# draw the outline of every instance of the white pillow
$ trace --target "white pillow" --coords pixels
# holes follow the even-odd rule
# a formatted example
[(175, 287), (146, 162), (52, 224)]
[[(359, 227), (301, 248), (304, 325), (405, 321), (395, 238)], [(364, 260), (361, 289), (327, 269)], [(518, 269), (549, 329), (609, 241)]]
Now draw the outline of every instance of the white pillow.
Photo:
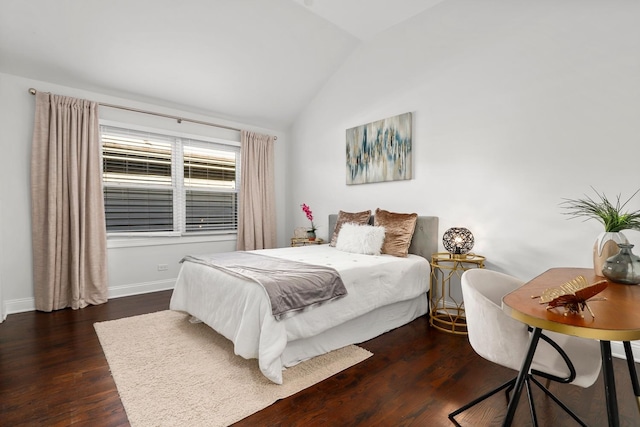
[(350, 223), (346, 223), (340, 228), (336, 244), (336, 249), (347, 252), (369, 255), (380, 255), (385, 235), (385, 228), (381, 226), (362, 225)]

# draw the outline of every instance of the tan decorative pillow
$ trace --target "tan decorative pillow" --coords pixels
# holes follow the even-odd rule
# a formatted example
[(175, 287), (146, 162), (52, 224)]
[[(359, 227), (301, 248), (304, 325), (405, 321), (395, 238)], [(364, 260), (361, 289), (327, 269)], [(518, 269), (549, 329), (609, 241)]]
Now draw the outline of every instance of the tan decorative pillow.
[(409, 248), (415, 228), (418, 214), (414, 213), (409, 214), (405, 213), (395, 213), (377, 208), (375, 213), (374, 220), (374, 226), (385, 226), (385, 237), (381, 253), (388, 254), (399, 257), (407, 257)]
[(338, 216), (333, 234), (330, 242), (330, 246), (335, 247), (340, 229), (344, 223), (352, 223), (361, 225), (365, 225), (369, 224), (369, 220), (371, 215), (371, 210), (366, 211), (351, 213), (347, 212), (339, 211)]

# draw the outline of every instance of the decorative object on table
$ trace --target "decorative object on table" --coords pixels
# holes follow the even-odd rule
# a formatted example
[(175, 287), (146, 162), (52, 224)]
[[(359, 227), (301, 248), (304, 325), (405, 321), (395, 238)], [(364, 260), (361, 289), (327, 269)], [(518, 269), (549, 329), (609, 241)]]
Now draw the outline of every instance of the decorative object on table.
[(623, 243), (628, 243), (626, 236), (621, 232), (602, 232), (597, 237), (593, 249), (593, 258), (594, 272), (599, 276), (604, 276), (602, 271), (607, 259), (619, 252), (618, 244)]
[(617, 243), (620, 250), (617, 254), (607, 259), (602, 270), (603, 275), (608, 279), (614, 282), (618, 283), (635, 285), (636, 284), (640, 284), (640, 257), (636, 256), (631, 250), (634, 246), (633, 244)]
[(556, 288), (550, 288), (545, 290), (540, 297), (540, 304), (547, 304), (547, 311), (557, 307), (564, 307), (565, 310), (564, 315), (577, 314), (584, 318), (583, 311), (586, 308), (589, 312), (594, 319), (596, 317), (587, 303), (589, 300), (594, 301), (604, 301), (604, 298), (590, 299), (604, 290), (608, 285), (607, 280), (600, 280), (590, 285), (583, 275), (577, 277), (563, 284)]
[(306, 238), (307, 236), (307, 228), (305, 227), (296, 227), (294, 230), (294, 238), (299, 239)]
[(448, 252), (455, 256), (462, 256), (468, 254), (474, 245), (474, 236), (467, 228), (461, 227), (454, 227), (447, 230), (443, 235), (443, 246)]
[(399, 115), (352, 128), (346, 130), (346, 181), (347, 185), (400, 180), (408, 180), (412, 178), (412, 112)]
[(303, 203), (301, 206), (303, 211), (305, 214), (307, 218), (311, 223), (311, 227), (307, 230), (307, 237), (310, 241), (314, 241), (316, 238), (316, 233), (315, 233), (317, 229), (313, 222), (313, 216), (312, 211), (311, 211), (309, 206)]
[(604, 232), (599, 235), (593, 248), (594, 270), (596, 275), (603, 276), (602, 269), (607, 259), (619, 252), (618, 243), (628, 243), (627, 237), (622, 234), (622, 230), (640, 230), (640, 210), (629, 212), (622, 212), (626, 205), (640, 190), (636, 192), (622, 204), (620, 200), (621, 195), (617, 195), (615, 205), (609, 201), (605, 195), (592, 188), (598, 197), (597, 201), (586, 195), (584, 199), (565, 199), (560, 205), (567, 210), (566, 214), (573, 218), (584, 217), (588, 220), (595, 219), (604, 225)]

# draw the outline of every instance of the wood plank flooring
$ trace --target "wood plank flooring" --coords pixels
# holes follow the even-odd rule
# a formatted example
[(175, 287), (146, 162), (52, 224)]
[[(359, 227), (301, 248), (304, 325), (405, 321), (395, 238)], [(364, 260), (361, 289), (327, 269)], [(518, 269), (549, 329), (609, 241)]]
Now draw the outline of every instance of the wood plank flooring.
[[(429, 328), (427, 318), (423, 317), (411, 323), (360, 345), (374, 353), (373, 357), (293, 396), (279, 401), (267, 408), (237, 423), (236, 427), (265, 426), (452, 426), (446, 415), (477, 396), (514, 376), (515, 372), (486, 361), (475, 354), (464, 336), (454, 336)], [(32, 312), (10, 315), (0, 326), (0, 426), (125, 426), (129, 424), (92, 323), (168, 309), (171, 292), (164, 292), (114, 299), (103, 305), (77, 310), (63, 310), (51, 313)], [(588, 389), (567, 385), (552, 384), (551, 388), (592, 427), (607, 426), (602, 378)], [(614, 362), (622, 426), (640, 426), (640, 421), (625, 362), (616, 358)], [(504, 395), (497, 396), (459, 416), (458, 420), (462, 426), (499, 426), (506, 409)], [(540, 426), (571, 426), (577, 425), (552, 402), (534, 389)], [(531, 426), (524, 393), (514, 426)]]

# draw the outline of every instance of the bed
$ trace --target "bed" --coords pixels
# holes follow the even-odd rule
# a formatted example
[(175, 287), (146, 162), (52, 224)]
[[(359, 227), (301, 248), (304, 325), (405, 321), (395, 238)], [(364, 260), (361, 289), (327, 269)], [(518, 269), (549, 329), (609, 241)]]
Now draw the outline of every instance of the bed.
[[(256, 283), (186, 258), (182, 264), (170, 302), (170, 309), (186, 312), (199, 321), (203, 322), (234, 343), (234, 353), (245, 358), (257, 358), (261, 372), (274, 383), (282, 384), (282, 370), (315, 356), (352, 344), (361, 343), (414, 320), (428, 311), (428, 299), (427, 295), (430, 271), (429, 258), (437, 249), (438, 217), (418, 216), (406, 258), (389, 255), (366, 255), (341, 251), (327, 244), (249, 251), (256, 254), (315, 265), (325, 265), (337, 270), (348, 292), (346, 296), (278, 320), (273, 315), (270, 301), (263, 288)], [(334, 230), (339, 215), (329, 215), (329, 229)]]

